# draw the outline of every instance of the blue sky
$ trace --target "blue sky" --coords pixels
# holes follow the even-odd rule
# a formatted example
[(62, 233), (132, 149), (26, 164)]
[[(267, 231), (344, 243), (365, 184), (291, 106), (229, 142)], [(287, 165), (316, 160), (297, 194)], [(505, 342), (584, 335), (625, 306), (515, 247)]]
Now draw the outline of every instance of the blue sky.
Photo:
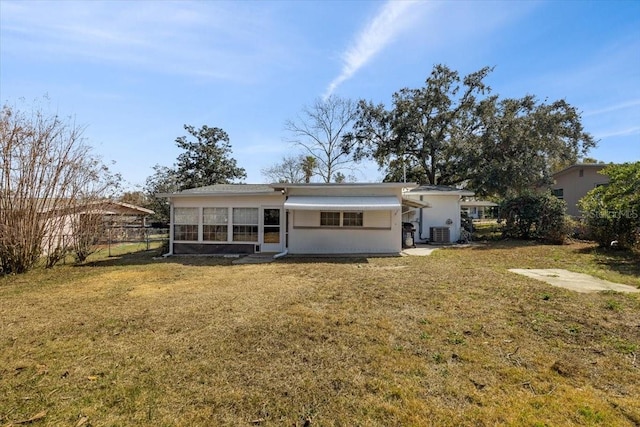
[[(601, 142), (589, 155), (605, 162), (640, 161), (640, 1), (390, 1), (192, 1), (0, 1), (0, 101), (13, 103), (20, 98), (31, 100), (48, 95), (52, 109), (62, 115), (73, 115), (77, 123), (86, 126), (85, 136), (98, 154), (133, 187), (142, 185), (155, 164), (172, 165), (179, 153), (174, 138), (185, 134), (182, 124), (217, 126), (229, 133), (235, 159), (248, 172), (247, 182), (265, 182), (260, 170), (297, 151), (286, 142), (285, 120), (295, 118), (304, 106), (329, 93), (356, 100), (364, 98), (389, 105), (392, 93), (404, 87), (422, 87), (434, 64), (443, 63), (465, 75), (488, 65), (496, 68), (487, 80), (494, 92), (503, 97), (519, 97), (529, 94), (551, 101), (563, 98), (582, 111), (584, 128)], [(383, 173), (365, 164), (356, 176), (361, 181), (378, 181)]]

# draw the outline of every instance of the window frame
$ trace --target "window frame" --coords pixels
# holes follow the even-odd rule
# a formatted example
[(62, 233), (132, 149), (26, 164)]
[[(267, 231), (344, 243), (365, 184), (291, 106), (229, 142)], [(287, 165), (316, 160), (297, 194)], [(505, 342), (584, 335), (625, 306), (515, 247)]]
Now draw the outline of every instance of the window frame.
[(320, 227), (325, 228), (360, 228), (364, 227), (364, 211), (320, 211)]
[(340, 211), (320, 211), (320, 227), (341, 227), (341, 216), (342, 216)]
[[(364, 223), (364, 211), (343, 211), (341, 216), (342, 216), (342, 227), (358, 228), (363, 227)], [(347, 218), (349, 223), (347, 225)], [(346, 216), (349, 215), (349, 218)]]
[[(199, 215), (197, 207), (174, 207), (173, 212), (174, 217), (173, 220), (173, 240), (176, 241), (186, 241), (184, 242), (198, 241), (199, 233), (199, 228), (198, 217)], [(193, 211), (193, 214), (187, 215), (180, 212)], [(191, 238), (185, 238), (188, 237), (195, 237), (195, 239)], [(196, 222), (193, 222), (194, 218)], [(189, 218), (184, 218), (188, 216)]]
[[(232, 218), (232, 242), (253, 243), (259, 243), (260, 217), (260, 209), (257, 207), (234, 207), (232, 210), (231, 220)], [(255, 211), (255, 222), (249, 222), (252, 218), (240, 218), (239, 214), (240, 210), (250, 210)], [(236, 212), (238, 212), (238, 221), (236, 221)], [(249, 236), (250, 240), (242, 238)]]
[[(202, 207), (202, 242), (227, 242), (229, 238), (228, 234), (229, 226), (229, 207)], [(207, 211), (214, 211), (208, 215), (213, 215), (208, 220)], [(223, 216), (223, 221), (218, 217)]]

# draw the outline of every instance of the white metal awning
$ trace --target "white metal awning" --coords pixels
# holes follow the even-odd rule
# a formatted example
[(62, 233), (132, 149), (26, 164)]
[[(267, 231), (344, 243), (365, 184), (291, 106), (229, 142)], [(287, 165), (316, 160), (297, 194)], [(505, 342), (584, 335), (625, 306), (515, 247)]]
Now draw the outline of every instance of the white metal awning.
[(296, 210), (319, 210), (352, 211), (392, 210), (402, 207), (399, 201), (396, 197), (390, 196), (354, 196), (348, 197), (344, 196), (340, 197), (320, 196), (289, 196), (284, 205), (285, 209)]

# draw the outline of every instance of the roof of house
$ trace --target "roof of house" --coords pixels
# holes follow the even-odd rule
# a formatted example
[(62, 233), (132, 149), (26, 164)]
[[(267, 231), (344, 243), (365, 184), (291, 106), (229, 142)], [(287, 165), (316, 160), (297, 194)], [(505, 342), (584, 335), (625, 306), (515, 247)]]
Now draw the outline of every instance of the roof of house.
[(576, 163), (565, 168), (552, 174), (552, 178), (553, 177), (559, 176), (569, 172), (574, 169), (578, 169), (591, 168), (599, 170), (609, 165), (608, 164), (602, 163)]
[(216, 184), (212, 185), (188, 189), (187, 189), (174, 194), (203, 194), (226, 193), (260, 193), (262, 192), (267, 193), (274, 192), (274, 188), (268, 184)]
[(460, 206), (463, 207), (497, 207), (498, 205), (499, 204), (490, 201), (478, 200), (474, 200), (464, 201), (464, 200), (460, 202)]
[(218, 195), (257, 195), (280, 194), (280, 192), (289, 188), (305, 188), (309, 189), (336, 188), (360, 188), (364, 187), (375, 188), (412, 188), (418, 184), (412, 183), (274, 183), (272, 184), (217, 184), (189, 189), (174, 193), (162, 193), (157, 195), (160, 197), (182, 197), (195, 196)]
[(418, 185), (415, 183), (402, 183), (394, 182), (374, 183), (370, 182), (364, 183), (355, 183), (351, 182), (349, 183), (279, 183), (269, 184), (274, 188), (278, 189), (295, 188), (332, 188), (330, 187), (339, 188), (360, 188), (364, 187), (393, 188), (412, 188)]
[(173, 193), (161, 193), (156, 195), (159, 197), (188, 197), (199, 196), (222, 195), (264, 195), (277, 194), (275, 189), (268, 184), (215, 184), (212, 185), (188, 189)]
[(449, 186), (435, 185), (422, 185), (412, 189), (407, 192), (411, 194), (434, 195), (448, 195), (471, 196), (475, 194), (475, 193), (471, 191), (454, 187)]
[(56, 205), (53, 200), (46, 206), (41, 209), (39, 213), (44, 213), (55, 212), (61, 214), (67, 214), (71, 212), (76, 212), (93, 213), (105, 215), (133, 215), (142, 216), (154, 214), (154, 211), (135, 205), (123, 202), (107, 199), (92, 200), (88, 202), (69, 200), (65, 199), (65, 202), (61, 202)]

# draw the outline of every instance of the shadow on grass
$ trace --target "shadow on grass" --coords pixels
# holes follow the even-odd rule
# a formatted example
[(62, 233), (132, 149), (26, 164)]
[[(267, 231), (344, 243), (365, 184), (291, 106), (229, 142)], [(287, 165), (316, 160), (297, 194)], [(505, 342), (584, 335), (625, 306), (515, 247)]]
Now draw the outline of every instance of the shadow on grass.
[(275, 262), (286, 264), (312, 264), (316, 263), (333, 264), (367, 264), (369, 258), (386, 258), (392, 256), (376, 255), (325, 255), (327, 256), (311, 255), (306, 256), (302, 255), (290, 255), (279, 259)]
[[(141, 265), (164, 264), (178, 264), (188, 266), (230, 266), (239, 257), (228, 257), (208, 255), (180, 255), (168, 257), (162, 257), (161, 251), (155, 250), (148, 250), (128, 253), (120, 255), (93, 260), (77, 265), (77, 267), (107, 267)], [(273, 262), (288, 264), (311, 264), (315, 263), (336, 264), (367, 264), (369, 258), (378, 258), (395, 257), (391, 255), (328, 255), (324, 256), (320, 255), (298, 256), (288, 255)]]
[(501, 240), (475, 240), (471, 242), (471, 249), (476, 250), (481, 250), (510, 249), (524, 247), (528, 247), (548, 244), (540, 241), (532, 240), (518, 240), (506, 238)]
[(103, 267), (126, 266), (141, 265), (164, 264), (178, 264), (190, 266), (209, 266), (230, 265), (235, 258), (230, 258), (210, 256), (182, 256), (162, 257), (162, 251), (154, 249), (128, 253), (120, 255), (93, 260), (77, 265), (77, 267)]
[(591, 254), (594, 258), (594, 262), (598, 265), (619, 273), (625, 275), (640, 277), (640, 256), (637, 255), (630, 251), (622, 250), (615, 250), (594, 246), (590, 246), (583, 248), (575, 249), (574, 252), (582, 254)]

